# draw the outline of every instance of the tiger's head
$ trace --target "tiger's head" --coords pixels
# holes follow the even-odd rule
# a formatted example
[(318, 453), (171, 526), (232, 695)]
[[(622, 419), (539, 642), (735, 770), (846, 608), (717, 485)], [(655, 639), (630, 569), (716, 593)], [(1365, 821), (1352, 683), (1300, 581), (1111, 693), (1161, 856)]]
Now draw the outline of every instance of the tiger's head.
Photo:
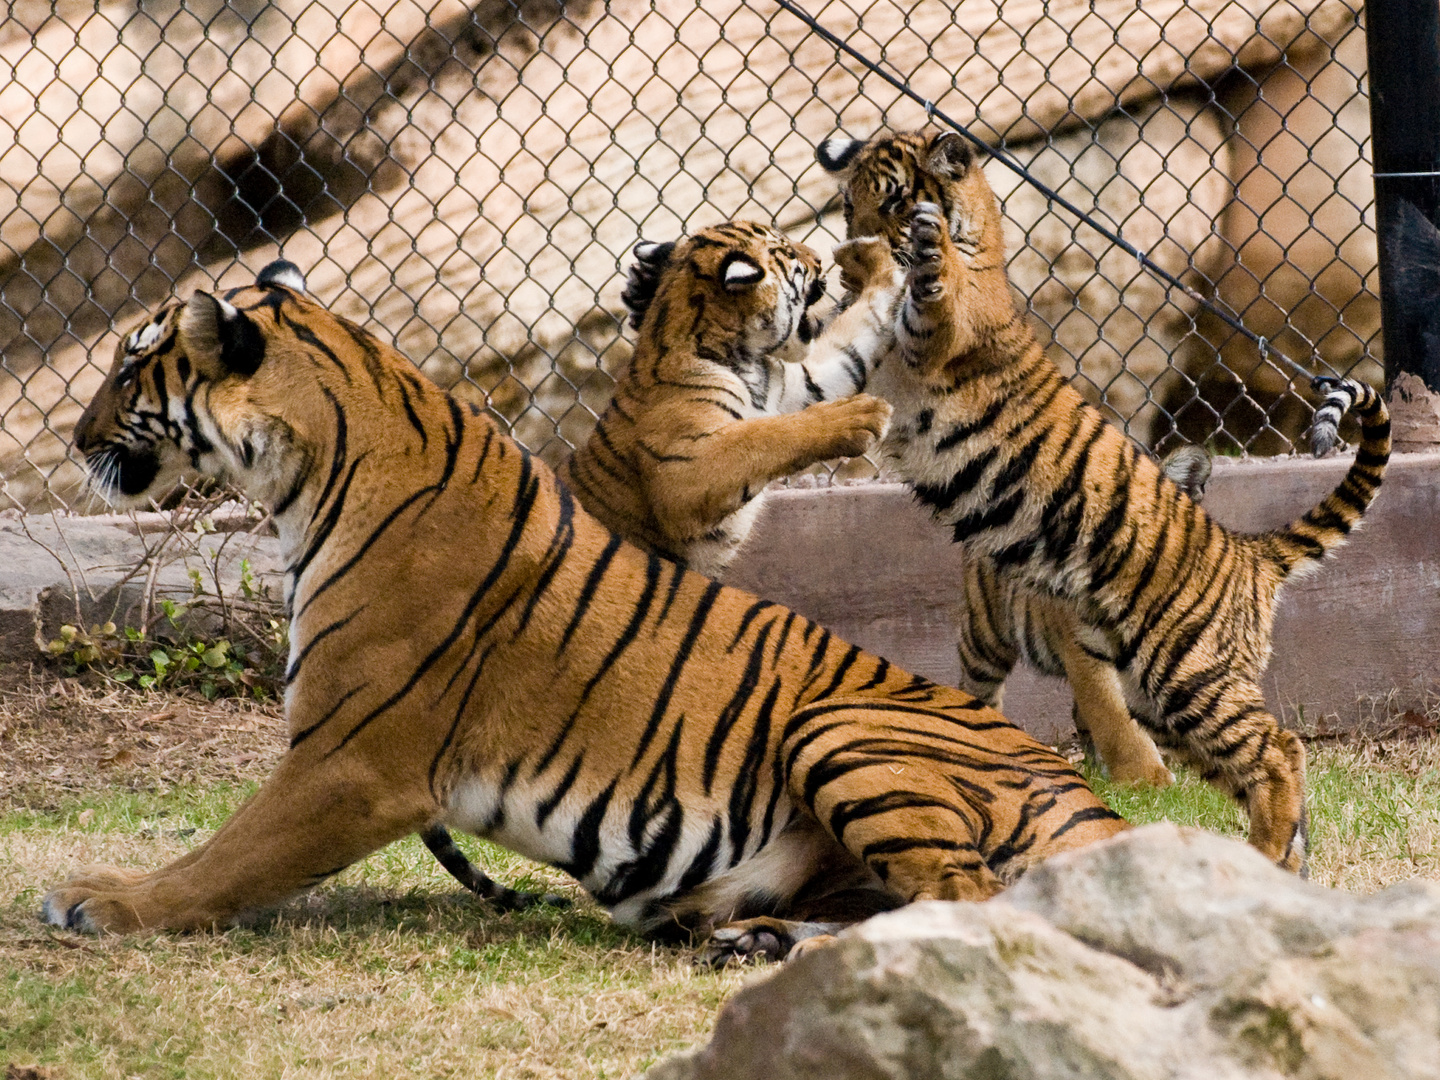
[(790, 240), (774, 227), (746, 221), (732, 221), (703, 230), (680, 242), (637, 244), (622, 299), (630, 313), (630, 321), (644, 340), (672, 331), (672, 316), (679, 316), (674, 325), (689, 328), (708, 325), (730, 339), (751, 358), (770, 353), (794, 337), (807, 344), (819, 329), (809, 310), (825, 293), (821, 260), (810, 247)]
[(962, 256), (973, 256), (979, 252), (1004, 252), (1000, 207), (970, 144), (954, 133), (919, 131), (893, 134), (879, 133), (867, 141), (835, 136), (823, 142), (816, 152), (819, 163), (839, 178), (848, 237), (877, 236), (886, 239), (899, 262), (909, 260), (908, 230), (915, 205), (923, 201), (941, 206), (952, 237)]
[(261, 271), (254, 286), (216, 295), (198, 291), (188, 301), (169, 304), (120, 340), (110, 372), (75, 426), (74, 443), (84, 456), (92, 488), (110, 504), (121, 507), (144, 506), (164, 496), (184, 477), (241, 481), (256, 498), (273, 498), (293, 481), (296, 426), (305, 426), (286, 363), (287, 342), (296, 341), (298, 331), (280, 312), (289, 300), (323, 311), (305, 297), (303, 276), (293, 264), (276, 260)]

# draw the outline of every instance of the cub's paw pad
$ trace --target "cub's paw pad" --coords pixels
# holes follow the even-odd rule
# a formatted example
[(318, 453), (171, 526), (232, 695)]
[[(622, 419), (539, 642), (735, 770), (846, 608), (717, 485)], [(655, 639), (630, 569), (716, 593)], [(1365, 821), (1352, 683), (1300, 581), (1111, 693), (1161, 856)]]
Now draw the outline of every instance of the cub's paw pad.
[(941, 209), (936, 203), (920, 202), (914, 207), (910, 224), (910, 236), (912, 252), (916, 262), (923, 260), (935, 261), (940, 258), (942, 242), (945, 232), (945, 222)]
[(912, 297), (921, 302), (935, 301), (943, 294), (940, 278), (943, 242), (946, 235), (946, 225), (939, 206), (933, 203), (923, 202), (917, 204), (912, 215), (910, 226), (911, 253), (908, 286)]
[(835, 248), (833, 254), (834, 261), (841, 271), (841, 284), (847, 291), (859, 293), (872, 284), (888, 285), (893, 281), (897, 265), (887, 242), (878, 237), (866, 236), (845, 241)]

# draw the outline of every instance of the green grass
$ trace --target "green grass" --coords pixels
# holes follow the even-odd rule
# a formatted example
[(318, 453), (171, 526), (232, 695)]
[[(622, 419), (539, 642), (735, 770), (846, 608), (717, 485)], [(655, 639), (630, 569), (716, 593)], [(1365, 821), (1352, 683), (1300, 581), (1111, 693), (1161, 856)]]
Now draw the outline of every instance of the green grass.
[[(592, 903), (499, 914), (458, 888), (415, 837), (391, 845), (323, 886), (247, 926), (220, 933), (90, 939), (40, 926), (36, 913), (45, 888), (85, 861), (157, 866), (204, 839), (249, 792), (249, 784), (201, 789), (180, 786), (164, 797), (126, 792), (88, 795), (42, 811), (17, 809), (0, 816), (0, 1064), (61, 1064), (64, 1077), (435, 1076), (623, 1077), (632, 1075), (669, 1051), (704, 1038), (721, 1001), (739, 984), (741, 973), (697, 968), (689, 950), (659, 948), (617, 927)], [(466, 849), (490, 873), (509, 884), (579, 894), (561, 875), (477, 840)]]
[[(517, 887), (566, 892), (578, 901), (573, 907), (498, 914), (457, 887), (415, 837), (391, 845), (318, 889), (245, 926), (220, 933), (93, 939), (42, 927), (36, 916), (43, 891), (86, 862), (156, 867), (207, 837), (255, 787), (249, 782), (177, 783), (161, 795), (117, 778), (0, 813), (0, 1063), (59, 1065), (64, 1077), (278, 1077), (381, 1076), (629, 1077), (671, 1050), (705, 1039), (720, 1004), (747, 975), (697, 968), (689, 950), (662, 948), (618, 928), (560, 874), (478, 841), (461, 841), (490, 875)], [(1440, 741), (1314, 749), (1309, 772), (1313, 877), (1321, 883), (1368, 891), (1414, 875), (1440, 876)], [(1136, 824), (1165, 819), (1242, 837), (1245, 819), (1237, 806), (1192, 776), (1163, 791), (1120, 788), (1090, 777), (1103, 798)]]
[[(1313, 879), (1328, 886), (1368, 892), (1410, 876), (1440, 877), (1440, 743), (1432, 741), (1418, 743), (1346, 745), (1311, 747), (1307, 779), (1310, 826), (1310, 871)], [(1112, 785), (1088, 765), (1081, 768), (1096, 791), (1115, 811), (1136, 825), (1165, 820), (1244, 839), (1247, 821), (1239, 805), (1184, 769), (1177, 770), (1177, 784), (1163, 791)]]

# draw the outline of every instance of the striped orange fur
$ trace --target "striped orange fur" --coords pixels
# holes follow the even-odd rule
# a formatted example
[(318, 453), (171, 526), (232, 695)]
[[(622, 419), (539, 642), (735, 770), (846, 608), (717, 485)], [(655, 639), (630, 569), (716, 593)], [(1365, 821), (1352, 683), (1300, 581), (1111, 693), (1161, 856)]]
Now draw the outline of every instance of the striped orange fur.
[[(1059, 660), (1075, 691), (1077, 710), (1105, 756), (1106, 744), (1135, 749), (1135, 722), (1248, 807), (1251, 843), (1283, 866), (1299, 870), (1304, 865), (1304, 746), (1267, 711), (1258, 680), (1269, 658), (1275, 597), (1288, 576), (1316, 565), (1356, 525), (1380, 487), (1390, 448), (1388, 413), (1375, 390), (1350, 380), (1320, 380), (1328, 399), (1316, 419), (1322, 440), (1351, 405), (1362, 420), (1362, 442), (1355, 462), (1335, 491), (1289, 527), (1258, 535), (1240, 535), (1217, 524), (1062, 378), (1015, 307), (1007, 280), (999, 205), (968, 145), (954, 135), (915, 132), (859, 140), (831, 139), (819, 151), (822, 164), (840, 174), (849, 234), (879, 238), (907, 268), (907, 287), (896, 323), (897, 349), (882, 361), (869, 384), (897, 410), (885, 448), (918, 496), (965, 547), (976, 594), (1003, 599), (969, 609), (960, 644), (967, 688), (994, 703), (1020, 652), (1014, 605), (1047, 604), (1064, 623)], [(1144, 770), (1165, 767), (1151, 750), (1151, 761), (1119, 761), (1131, 779), (1160, 779)]]
[[(466, 829), (569, 872), (620, 920), (656, 934), (718, 931), (716, 952), (782, 951), (824, 922), (924, 898), (984, 899), (1044, 856), (1112, 835), (1125, 827), (1066, 762), (968, 694), (929, 683), (841, 641), (796, 613), (711, 580), (624, 541), (584, 511), (564, 485), (485, 414), (435, 388), (398, 352), (304, 296), (293, 266), (267, 267), (255, 286), (165, 307), (121, 342), (111, 371), (77, 426), (76, 440), (104, 493), (130, 505), (164, 493), (180, 475), (226, 478), (272, 508), (286, 565), (292, 648), (285, 705), (291, 746), (264, 785), (204, 845), (156, 872), (87, 868), (46, 895), (42, 911), (49, 922), (93, 932), (213, 926), (307, 888), (395, 839), (437, 825)], [(782, 920), (761, 934), (731, 924), (754, 916)]]

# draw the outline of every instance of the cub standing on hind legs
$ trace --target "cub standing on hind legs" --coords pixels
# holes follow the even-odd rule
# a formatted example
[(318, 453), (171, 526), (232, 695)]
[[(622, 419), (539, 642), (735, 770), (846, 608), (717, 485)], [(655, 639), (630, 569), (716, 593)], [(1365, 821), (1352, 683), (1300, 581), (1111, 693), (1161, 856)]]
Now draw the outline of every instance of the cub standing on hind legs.
[(677, 243), (640, 243), (623, 297), (639, 335), (634, 355), (594, 433), (559, 470), (587, 510), (628, 540), (686, 562), (692, 569), (719, 578), (754, 527), (766, 484), (828, 459), (865, 454), (884, 434), (891, 407), (862, 392), (874, 359), (892, 347), (893, 306), (898, 292), (893, 266), (880, 278), (870, 278), (863, 264), (844, 264), (856, 301), (833, 317), (817, 338), (809, 310), (825, 292), (820, 260), (814, 252), (767, 225), (732, 220)]
[(619, 539), (578, 506), (566, 486), (482, 413), (429, 384), (400, 353), (305, 297), (298, 270), (283, 262), (263, 269), (255, 286), (168, 305), (120, 342), (112, 369), (75, 429), (101, 494), (131, 506), (162, 495), (183, 475), (224, 478), (271, 508), (285, 562), (292, 648), (285, 699), (291, 746), (262, 787), (203, 845), (155, 872), (90, 867), (48, 893), (41, 908), (47, 922), (93, 933), (210, 927), (314, 885), (392, 841), (437, 823), (466, 829), (569, 872), (619, 920), (651, 932), (717, 931), (720, 952), (783, 951), (825, 927), (804, 924), (812, 898), (859, 884), (874, 910), (920, 899), (984, 899), (1041, 859), (1126, 829), (1066, 762), (970, 696), (904, 673), (779, 606), (721, 585)]
[[(1062, 659), (1095, 741), (1130, 724), (1132, 717), (1248, 808), (1251, 843), (1282, 866), (1301, 871), (1305, 861), (1304, 745), (1266, 710), (1258, 679), (1269, 658), (1275, 596), (1289, 575), (1312, 568), (1355, 527), (1380, 486), (1390, 450), (1388, 413), (1375, 390), (1350, 379), (1315, 379), (1327, 396), (1314, 421), (1317, 452), (1330, 448), (1345, 409), (1358, 409), (1363, 439), (1355, 462), (1336, 490), (1289, 527), (1257, 535), (1236, 534), (1218, 525), (1063, 379), (1013, 305), (1007, 280), (999, 204), (969, 146), (956, 135), (919, 132), (856, 140), (832, 138), (818, 152), (823, 166), (841, 175), (848, 234), (879, 237), (909, 269), (896, 329), (897, 346), (872, 375), (871, 389), (896, 407), (885, 449), (919, 497), (1003, 586), (1053, 601), (1072, 628)], [(1003, 610), (971, 612), (997, 629), (998, 646), (966, 674), (995, 697), (1016, 655), (1014, 629)]]

